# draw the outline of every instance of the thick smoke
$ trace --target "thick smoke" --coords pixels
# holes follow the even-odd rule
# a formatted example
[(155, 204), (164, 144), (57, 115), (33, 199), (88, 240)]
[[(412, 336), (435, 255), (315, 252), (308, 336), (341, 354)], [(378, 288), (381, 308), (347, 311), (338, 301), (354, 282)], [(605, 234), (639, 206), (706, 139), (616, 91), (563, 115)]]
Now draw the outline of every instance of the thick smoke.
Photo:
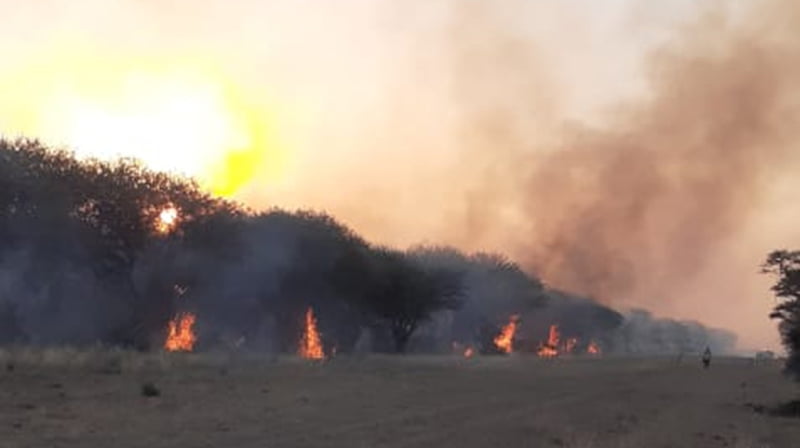
[(757, 19), (740, 24), (720, 11), (710, 11), (649, 59), (650, 94), (646, 100), (611, 111), (604, 128), (569, 127), (551, 147), (540, 148), (541, 116), (551, 112), (541, 107), (545, 87), (536, 82), (537, 67), (542, 64), (534, 43), (509, 32), (497, 10), (473, 4), (459, 19), (453, 44), (456, 57), (453, 72), (466, 136), (461, 141), (480, 170), (471, 165), (470, 192), (465, 196), (466, 208), (456, 221), (466, 224), (464, 238), (505, 245), (549, 282), (609, 301), (623, 299), (631, 303), (651, 303), (670, 299), (678, 283), (687, 282), (716, 256), (717, 246), (742, 230), (775, 179), (789, 172), (797, 163), (798, 80), (800, 40), (796, 34), (797, 7), (791, 2), (772, 1), (749, 12)]
[[(773, 188), (787, 180), (798, 166), (800, 47), (798, 6), (792, 1), (776, 0), (742, 5), (737, 9), (717, 3), (699, 11), (699, 17), (671, 31), (673, 36), (647, 56), (645, 93), (612, 108), (588, 125), (564, 121), (559, 95), (567, 92), (549, 69), (549, 62), (558, 60), (541, 37), (524, 28), (534, 8), (522, 2), (447, 2), (445, 33), (425, 35), (432, 39), (409, 63), (424, 74), (410, 75), (421, 84), (413, 105), (390, 95), (382, 100), (401, 112), (386, 119), (401, 129), (384, 131), (406, 145), (426, 147), (426, 161), (438, 167), (434, 172), (410, 162), (371, 169), (385, 174), (377, 191), (343, 185), (350, 193), (330, 207), (370, 235), (402, 242), (425, 237), (470, 249), (495, 248), (508, 253), (549, 284), (619, 306), (638, 307), (735, 326), (754, 310), (766, 310), (769, 304), (753, 296), (758, 260), (770, 247), (752, 247), (748, 242), (758, 239), (753, 217), (771, 214)], [(594, 71), (617, 62), (612, 52), (586, 68), (578, 82), (592, 85)], [(379, 220), (358, 208), (363, 201), (392, 204), (387, 218)], [(427, 149), (442, 146), (455, 152), (450, 164), (440, 161), (441, 154)], [(413, 137), (404, 134), (408, 120), (420, 129)], [(727, 288), (731, 276), (738, 277), (742, 287)], [(786, 235), (784, 226), (773, 223), (770, 231)], [(405, 175), (421, 181), (415, 186), (400, 181)], [(423, 120), (435, 121), (440, 131), (430, 131)], [(427, 177), (454, 180), (443, 187)], [(423, 173), (417, 178), (402, 171), (407, 168)], [(733, 303), (739, 312), (723, 313)], [(771, 332), (766, 316), (762, 328)], [(402, 189), (402, 197), (387, 199)]]
[[(766, 317), (769, 305), (755, 271), (764, 253), (798, 235), (773, 208), (782, 205), (772, 191), (797, 189), (791, 176), (797, 165), (799, 12), (792, 0), (749, 1), (688, 7), (682, 2), (639, 3), (631, 12), (634, 24), (612, 23), (615, 33), (593, 32), (593, 17), (612, 10), (585, 2), (449, 0), (414, 2), (344, 0), (333, 6), (312, 2), (173, 2), (168, 9), (135, 2), (96, 3), (97, 16), (81, 14), (68, 2), (52, 1), (59, 21), (40, 37), (39, 10), (8, 7), (16, 48), (7, 63), (11, 123), (48, 91), (35, 82), (53, 84), (42, 74), (69, 69), (35, 70), (36, 76), (13, 76), (17, 65), (49, 58), (51, 47), (39, 41), (77, 43), (79, 60), (106, 61), (108, 56), (157, 54), (159, 59), (176, 61), (199, 54), (219, 67), (258, 103), (270, 104), (290, 159), (284, 184), (257, 178), (240, 197), (253, 207), (280, 206), (326, 209), (372, 240), (403, 247), (423, 241), (452, 245), (464, 251), (490, 250), (507, 254), (531, 274), (540, 275), (547, 286), (590, 296), (616, 308), (641, 306), (657, 314), (691, 318), (741, 331), (748, 344), (767, 343), (775, 329)], [(674, 9), (691, 18), (681, 25), (654, 17), (669, 16)], [(613, 18), (634, 2), (615, 2)], [(645, 70), (644, 84), (636, 74), (640, 61)], [(10, 94), (31, 85), (22, 99)], [(57, 54), (70, 55), (70, 48), (55, 48)]]
[(670, 299), (682, 289), (674, 286), (689, 281), (717, 256), (717, 246), (738, 233), (764, 197), (772, 180), (796, 166), (800, 60), (792, 55), (800, 53), (796, 5), (789, 2), (770, 2), (776, 9), (765, 23), (737, 25), (714, 13), (688, 29), (680, 39), (651, 58), (652, 97), (642, 105), (624, 109), (609, 131), (586, 131), (568, 139), (564, 148), (552, 155), (528, 162), (533, 168), (520, 186), (526, 193), (521, 206), (530, 211), (530, 233), (535, 234), (539, 247), (530, 246), (534, 256), (530, 261), (550, 281), (605, 300), (621, 298), (647, 304)]

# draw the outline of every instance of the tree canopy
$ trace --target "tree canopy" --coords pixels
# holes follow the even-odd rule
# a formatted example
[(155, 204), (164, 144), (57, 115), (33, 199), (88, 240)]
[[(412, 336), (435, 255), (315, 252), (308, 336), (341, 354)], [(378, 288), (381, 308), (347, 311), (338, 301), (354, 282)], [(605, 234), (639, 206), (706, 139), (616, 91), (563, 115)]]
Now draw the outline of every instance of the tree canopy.
[(782, 342), (788, 353), (788, 358), (785, 368), (787, 373), (792, 376), (795, 380), (800, 381), (800, 251), (794, 250), (777, 250), (770, 253), (762, 266), (762, 272), (776, 276), (776, 281), (771, 288), (778, 301), (769, 317), (779, 321), (779, 329)]
[(546, 307), (555, 312), (541, 313), (541, 320), (527, 319), (522, 332), (546, 329), (554, 319), (576, 335), (610, 334), (620, 323), (621, 316), (606, 306), (590, 300), (573, 300), (546, 288), (538, 278), (501, 254), (467, 254), (451, 247), (421, 246), (403, 250), (375, 245), (332, 216), (320, 211), (272, 209), (256, 212), (202, 190), (192, 179), (152, 170), (133, 159), (103, 160), (80, 158), (66, 150), (51, 148), (35, 140), (0, 140), (0, 343), (64, 344), (81, 345), (100, 343), (148, 349), (162, 348), (169, 324), (178, 314), (190, 312), (197, 315), (198, 350), (234, 339), (256, 350), (296, 351), (307, 308), (313, 308), (327, 349), (342, 352), (358, 349), (366, 333), (373, 349), (394, 351), (419, 350), (449, 351), (453, 341), (487, 347), (511, 315), (522, 314), (531, 317)]

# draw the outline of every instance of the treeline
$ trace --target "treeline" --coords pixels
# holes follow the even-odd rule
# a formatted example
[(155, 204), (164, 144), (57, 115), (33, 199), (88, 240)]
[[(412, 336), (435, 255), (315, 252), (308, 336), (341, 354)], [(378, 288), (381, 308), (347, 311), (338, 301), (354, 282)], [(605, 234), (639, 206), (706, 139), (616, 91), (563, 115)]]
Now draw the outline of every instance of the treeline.
[[(598, 339), (609, 349), (625, 346), (626, 317), (598, 303), (548, 289), (513, 262), (498, 254), (466, 254), (446, 247), (417, 247), (403, 251), (371, 244), (325, 213), (279, 211), (252, 212), (235, 203), (208, 195), (191, 180), (149, 170), (134, 160), (103, 161), (77, 158), (71, 153), (28, 140), (0, 141), (0, 343), (62, 344), (79, 345), (101, 343), (147, 349), (162, 347), (168, 323), (180, 312), (196, 313), (200, 350), (239, 340), (252, 350), (295, 351), (306, 308), (313, 307), (327, 350), (447, 351), (454, 340), (491, 351), (493, 338), (512, 313), (523, 316), (520, 338), (538, 339), (555, 320), (568, 336)], [(685, 344), (694, 347), (716, 339), (717, 333), (700, 326)], [(647, 331), (637, 327), (636, 338), (649, 338)], [(660, 336), (671, 347), (670, 333)]]

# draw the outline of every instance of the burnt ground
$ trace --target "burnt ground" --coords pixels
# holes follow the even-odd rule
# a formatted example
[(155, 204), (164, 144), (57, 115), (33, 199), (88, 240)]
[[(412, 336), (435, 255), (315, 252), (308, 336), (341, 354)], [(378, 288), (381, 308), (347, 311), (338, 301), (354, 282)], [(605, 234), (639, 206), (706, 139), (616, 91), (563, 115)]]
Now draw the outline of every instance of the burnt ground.
[(743, 447), (793, 447), (800, 438), (800, 419), (775, 417), (753, 409), (771, 407), (800, 395), (800, 388), (782, 377), (778, 363), (754, 366), (746, 359), (715, 360), (710, 370), (702, 370), (699, 360), (685, 358), (680, 366), (672, 359), (582, 359), (546, 361), (524, 356), (475, 358), (467, 360), (454, 357), (397, 357), (339, 358), (321, 365), (288, 358), (276, 360), (235, 358), (230, 355), (142, 355), (102, 351), (92, 352), (2, 352), (0, 368), (0, 447), (30, 447), (239, 447)]

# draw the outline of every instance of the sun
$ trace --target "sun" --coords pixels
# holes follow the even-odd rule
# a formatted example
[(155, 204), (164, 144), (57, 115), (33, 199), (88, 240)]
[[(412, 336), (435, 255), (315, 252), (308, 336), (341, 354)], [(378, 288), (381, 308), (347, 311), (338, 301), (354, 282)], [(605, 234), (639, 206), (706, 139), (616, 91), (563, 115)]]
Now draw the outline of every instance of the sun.
[(171, 205), (161, 210), (161, 211), (156, 222), (156, 229), (159, 234), (167, 234), (173, 231), (178, 224), (179, 216), (179, 212), (177, 208)]
[(172, 79), (149, 74), (134, 74), (127, 78), (113, 95), (102, 97), (83, 94), (66, 95), (55, 100), (56, 109), (67, 111), (60, 126), (67, 142), (81, 152), (104, 155), (113, 150), (118, 155), (137, 156), (156, 168), (196, 174), (214, 153), (246, 137), (246, 130), (239, 129), (212, 85), (183, 79)]
[[(22, 123), (3, 118), (6, 111), (0, 109), (0, 132), (6, 135), (19, 134), (40, 138), (52, 144), (68, 146), (80, 155), (104, 158), (131, 157), (139, 159), (152, 168), (195, 177), (200, 185), (214, 194), (229, 197), (257, 179), (263, 182), (280, 175), (283, 159), (276, 134), (269, 119), (269, 108), (252, 100), (250, 95), (212, 64), (183, 60), (179, 63), (169, 59), (126, 59), (97, 61), (76, 56), (68, 61), (52, 57), (47, 67), (31, 66), (24, 84), (0, 82), (0, 90), (24, 105), (29, 112)], [(11, 84), (27, 86), (15, 91)]]

